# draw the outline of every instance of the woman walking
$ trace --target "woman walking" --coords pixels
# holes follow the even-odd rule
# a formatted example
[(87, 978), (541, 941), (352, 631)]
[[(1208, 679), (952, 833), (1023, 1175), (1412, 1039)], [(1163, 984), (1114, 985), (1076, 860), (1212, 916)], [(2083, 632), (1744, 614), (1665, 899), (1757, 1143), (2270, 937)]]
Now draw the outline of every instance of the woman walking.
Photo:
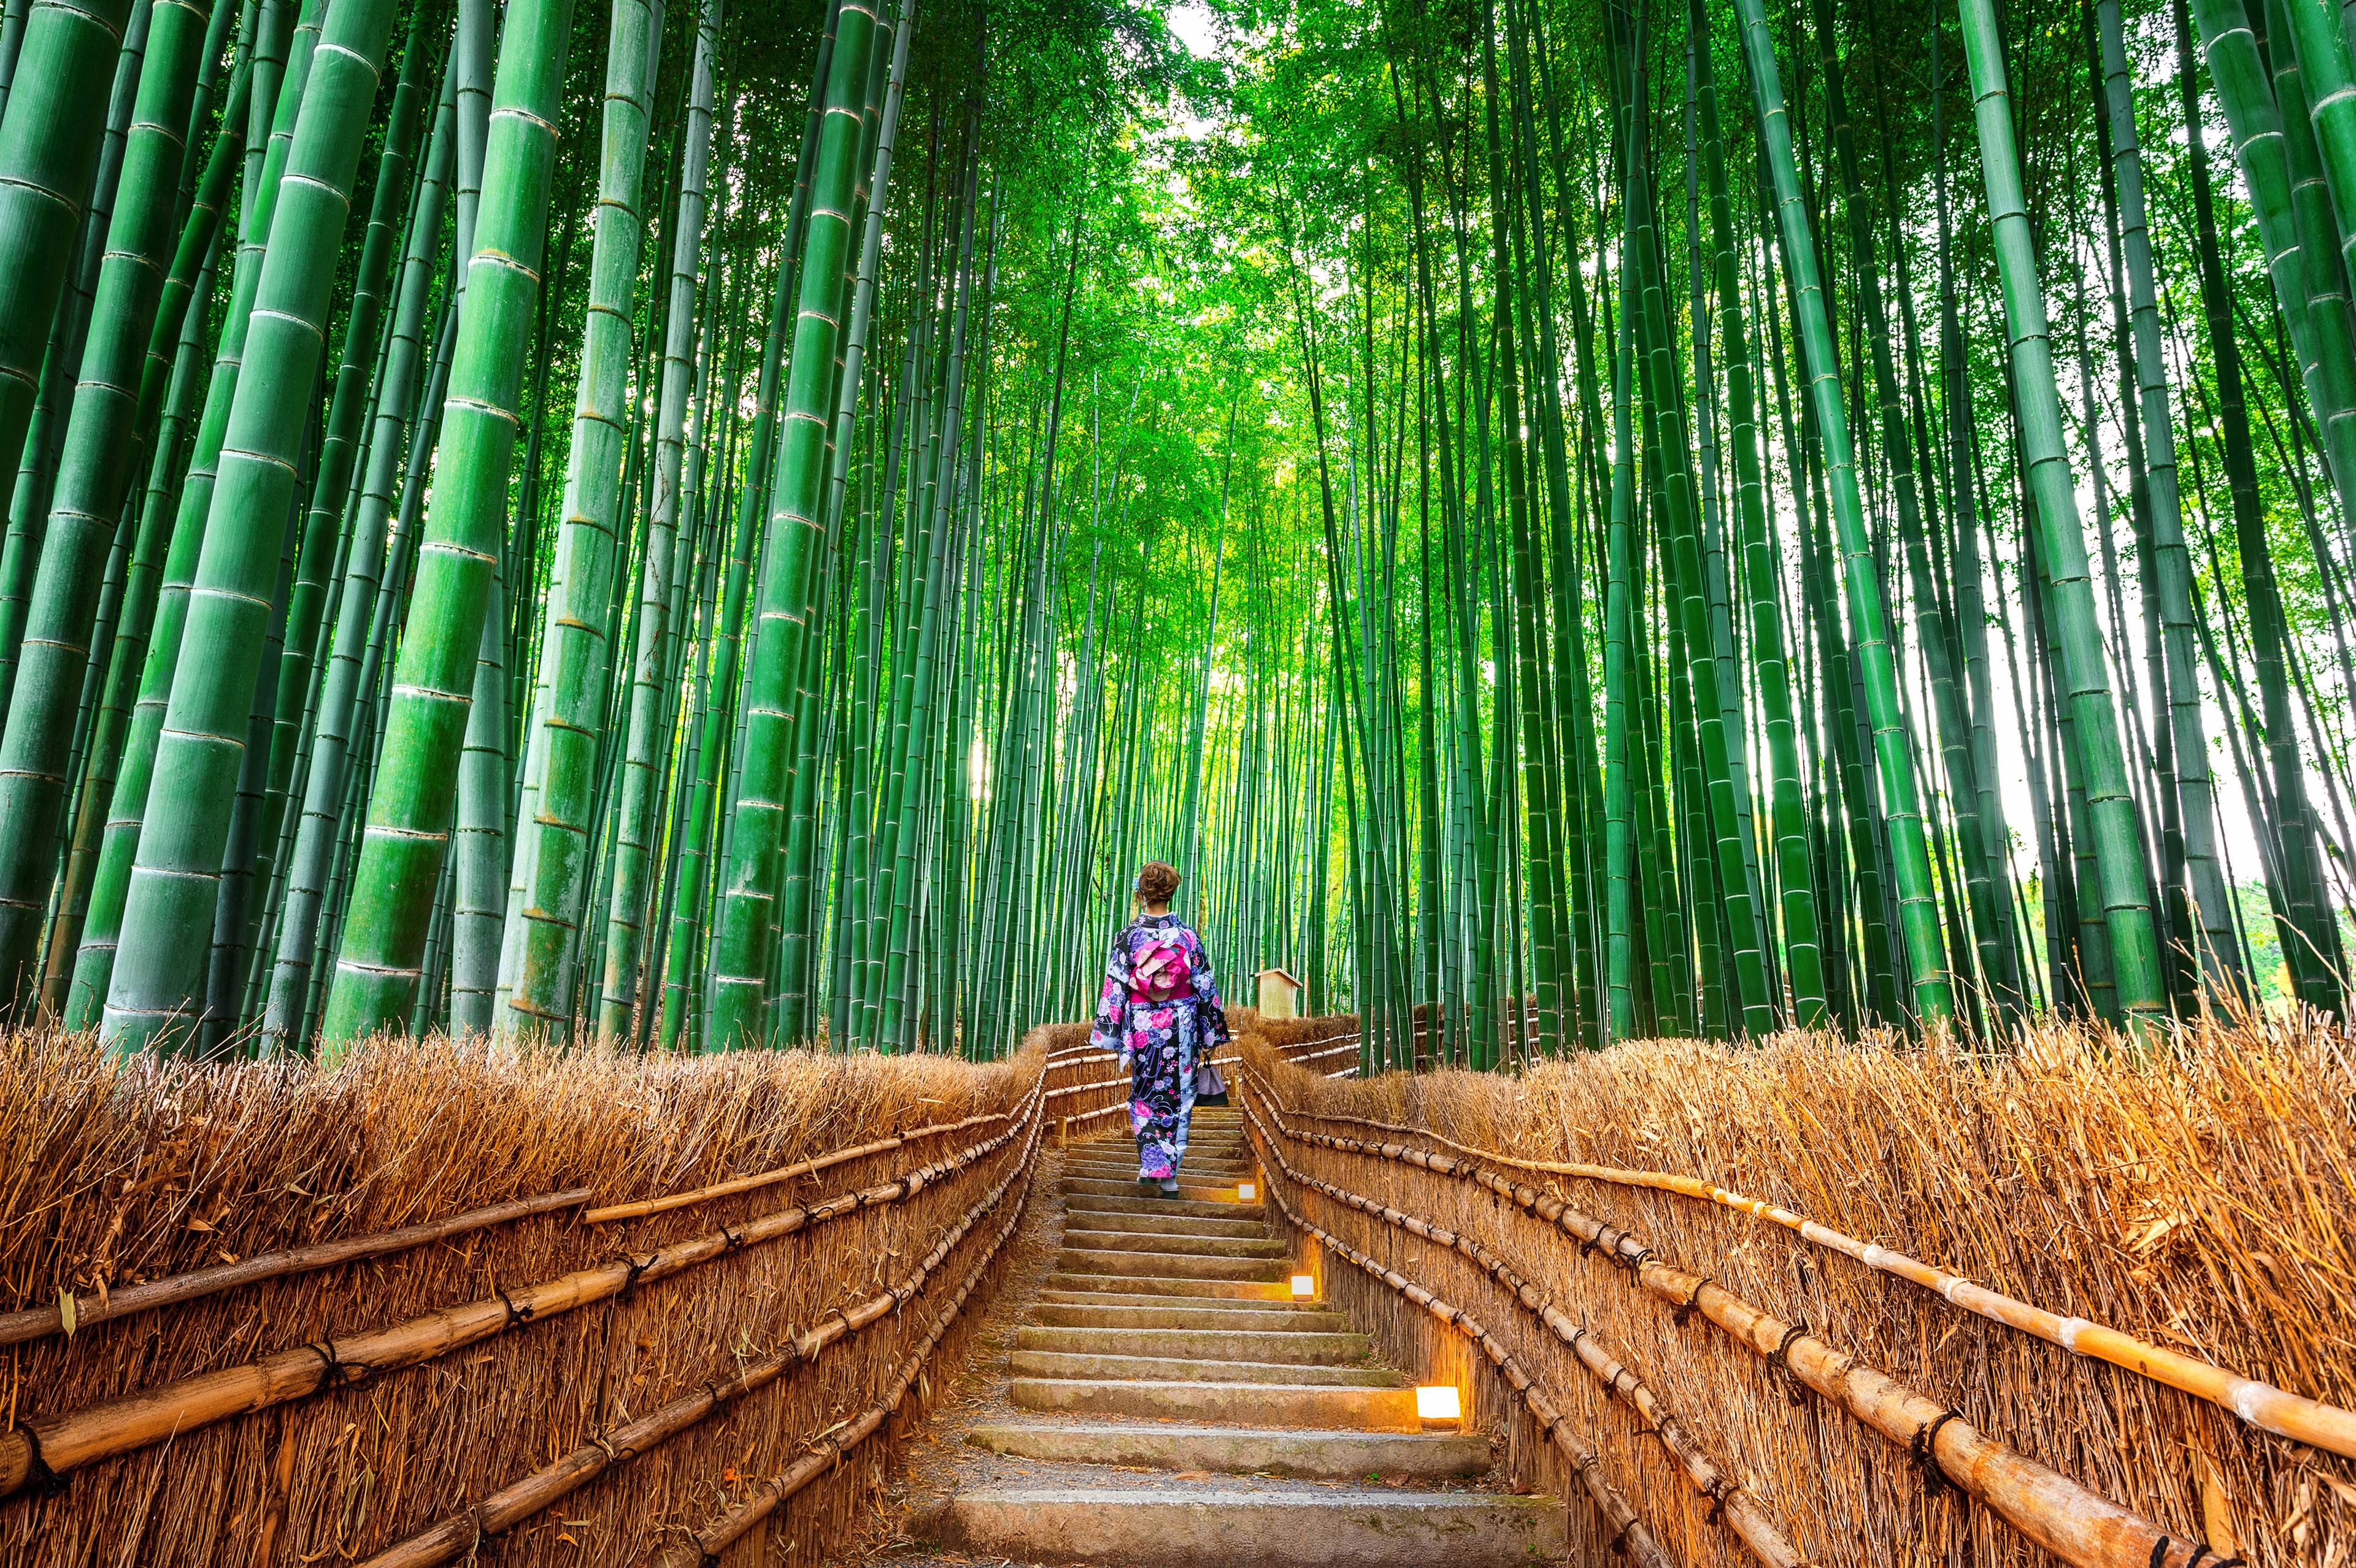
[(1144, 912), (1114, 938), (1090, 1042), (1098, 1049), (1118, 1053), (1131, 1080), (1130, 1115), (1139, 1151), (1141, 1189), (1174, 1199), (1195, 1098), (1196, 1067), (1230, 1038), (1213, 970), (1197, 934), (1169, 910), (1181, 879), (1173, 867), (1156, 860), (1142, 867), (1134, 888)]

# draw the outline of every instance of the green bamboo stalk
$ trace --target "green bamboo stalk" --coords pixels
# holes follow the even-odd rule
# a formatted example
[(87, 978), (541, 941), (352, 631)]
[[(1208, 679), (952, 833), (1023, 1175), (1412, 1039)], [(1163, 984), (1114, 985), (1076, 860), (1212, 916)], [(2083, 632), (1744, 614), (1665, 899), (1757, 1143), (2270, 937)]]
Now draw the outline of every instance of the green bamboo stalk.
[(434, 494), (374, 789), (323, 1035), (328, 1045), (347, 1045), (402, 1018), (416, 987), (431, 899), (445, 857), (456, 766), (494, 561), (501, 547), (523, 364), (537, 293), (571, 14), (570, 0), (514, 0), (505, 14), (486, 149), (483, 189), (452, 372)]

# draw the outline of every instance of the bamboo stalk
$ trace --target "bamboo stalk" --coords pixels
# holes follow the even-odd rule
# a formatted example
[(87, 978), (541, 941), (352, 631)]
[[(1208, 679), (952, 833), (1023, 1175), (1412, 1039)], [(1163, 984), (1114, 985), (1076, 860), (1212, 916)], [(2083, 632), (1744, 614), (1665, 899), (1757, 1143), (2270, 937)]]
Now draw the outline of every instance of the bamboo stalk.
[[(515, 1200), (417, 1224), (309, 1246), (253, 1255), (237, 1263), (199, 1269), (106, 1293), (93, 1301), (75, 1301), (76, 1333), (103, 1322), (217, 1294), (225, 1290), (389, 1254), (519, 1219), (572, 1207), (586, 1201), (594, 1189), (581, 1188)], [(25, 1342), (63, 1330), (61, 1304), (0, 1315), (0, 1347)]]
[(2342, 1455), (2356, 1456), (2356, 1413), (2147, 1342), (2084, 1317), (2055, 1314), (1897, 1251), (1861, 1241), (1789, 1210), (1691, 1177), (1580, 1163), (1536, 1161), (1470, 1147), (1422, 1128), (1287, 1108), (1291, 1115), (1426, 1138), (1467, 1156), (1522, 1169), (1666, 1192), (1715, 1204), (1769, 1221), (1876, 1270), (1929, 1290), (1960, 1309), (2019, 1330), (2080, 1356), (2098, 1360), (2215, 1404), (2252, 1425)]

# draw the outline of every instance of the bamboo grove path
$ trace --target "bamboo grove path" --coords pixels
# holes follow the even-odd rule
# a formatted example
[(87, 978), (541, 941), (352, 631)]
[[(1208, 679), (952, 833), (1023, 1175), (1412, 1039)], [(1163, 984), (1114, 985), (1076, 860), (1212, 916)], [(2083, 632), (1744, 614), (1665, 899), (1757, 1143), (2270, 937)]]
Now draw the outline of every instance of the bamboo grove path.
[[(2092, 1568), (2289, 1568), (2319, 1537), (2264, 1515), (2249, 1478), (2308, 1487), (2356, 1455), (2356, 1413), (2075, 1314), (2065, 1316), (1691, 1174), (1534, 1160), (1442, 1136), (1421, 1111), (1363, 1114), (1429, 1080), (1358, 1081), (1366, 1040), (1355, 1017), (1274, 1022), (1237, 1008), (1234, 1106), (1200, 1110), (1176, 1200), (1139, 1193), (1122, 1079), (1075, 1024), (1043, 1027), (1005, 1067), (819, 1056), (773, 1070), (904, 1086), (894, 1125), (698, 1186), (573, 1187), (216, 1264), (0, 1316), (0, 1564), (361, 1562), (377, 1568), (474, 1562), (629, 1565), (1009, 1563), (1050, 1565), (1634, 1563), (1655, 1568), (1913, 1561), (1924, 1552)], [(2147, 1453), (2191, 1442), (2212, 1469), (2188, 1507)], [(909, 1455), (887, 1534), (866, 1504), (895, 1459)], [(2041, 1426), (2045, 1406), (2112, 1423), (2098, 1443)], [(443, 1058), (434, 1104), (466, 1104), (462, 1059)], [(1920, 1351), (1962, 1335), (1972, 1354), (1959, 1371)], [(1457, 1394), (1454, 1417), (1423, 1408), (1425, 1389)]]
[(1104, 1134), (1048, 1158), (1024, 1232), (1035, 1255), (991, 1310), (968, 1381), (920, 1445), (905, 1547), (881, 1559), (905, 1568), (980, 1558), (1026, 1563), (1505, 1565), (1555, 1558), (1563, 1551), (1562, 1509), (1551, 1500), (1515, 1496), (1493, 1469), (1490, 1442), (1481, 1434), (1421, 1429), (1411, 1379), (1380, 1363), (1370, 1339), (1325, 1302), (1293, 1297), (1291, 1247), (1270, 1232), (1265, 1202), (1242, 1200), (1258, 1168), (1237, 1112), (1198, 1112), (1179, 1200), (1138, 1196), (1133, 1143), (1120, 1131)]

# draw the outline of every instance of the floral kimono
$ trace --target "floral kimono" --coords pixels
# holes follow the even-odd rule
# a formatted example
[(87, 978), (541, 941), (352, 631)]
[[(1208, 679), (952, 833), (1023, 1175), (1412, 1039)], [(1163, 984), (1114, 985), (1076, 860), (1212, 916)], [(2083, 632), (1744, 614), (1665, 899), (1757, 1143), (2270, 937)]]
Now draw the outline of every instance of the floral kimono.
[[(1230, 1038), (1218, 988), (1199, 936), (1173, 914), (1143, 917), (1114, 939), (1090, 1040), (1098, 1049), (1118, 1053), (1131, 1080), (1130, 1116), (1140, 1155), (1140, 1181), (1173, 1181), (1184, 1152), (1194, 1099), (1196, 1061)], [(1158, 976), (1177, 976), (1174, 986)]]

